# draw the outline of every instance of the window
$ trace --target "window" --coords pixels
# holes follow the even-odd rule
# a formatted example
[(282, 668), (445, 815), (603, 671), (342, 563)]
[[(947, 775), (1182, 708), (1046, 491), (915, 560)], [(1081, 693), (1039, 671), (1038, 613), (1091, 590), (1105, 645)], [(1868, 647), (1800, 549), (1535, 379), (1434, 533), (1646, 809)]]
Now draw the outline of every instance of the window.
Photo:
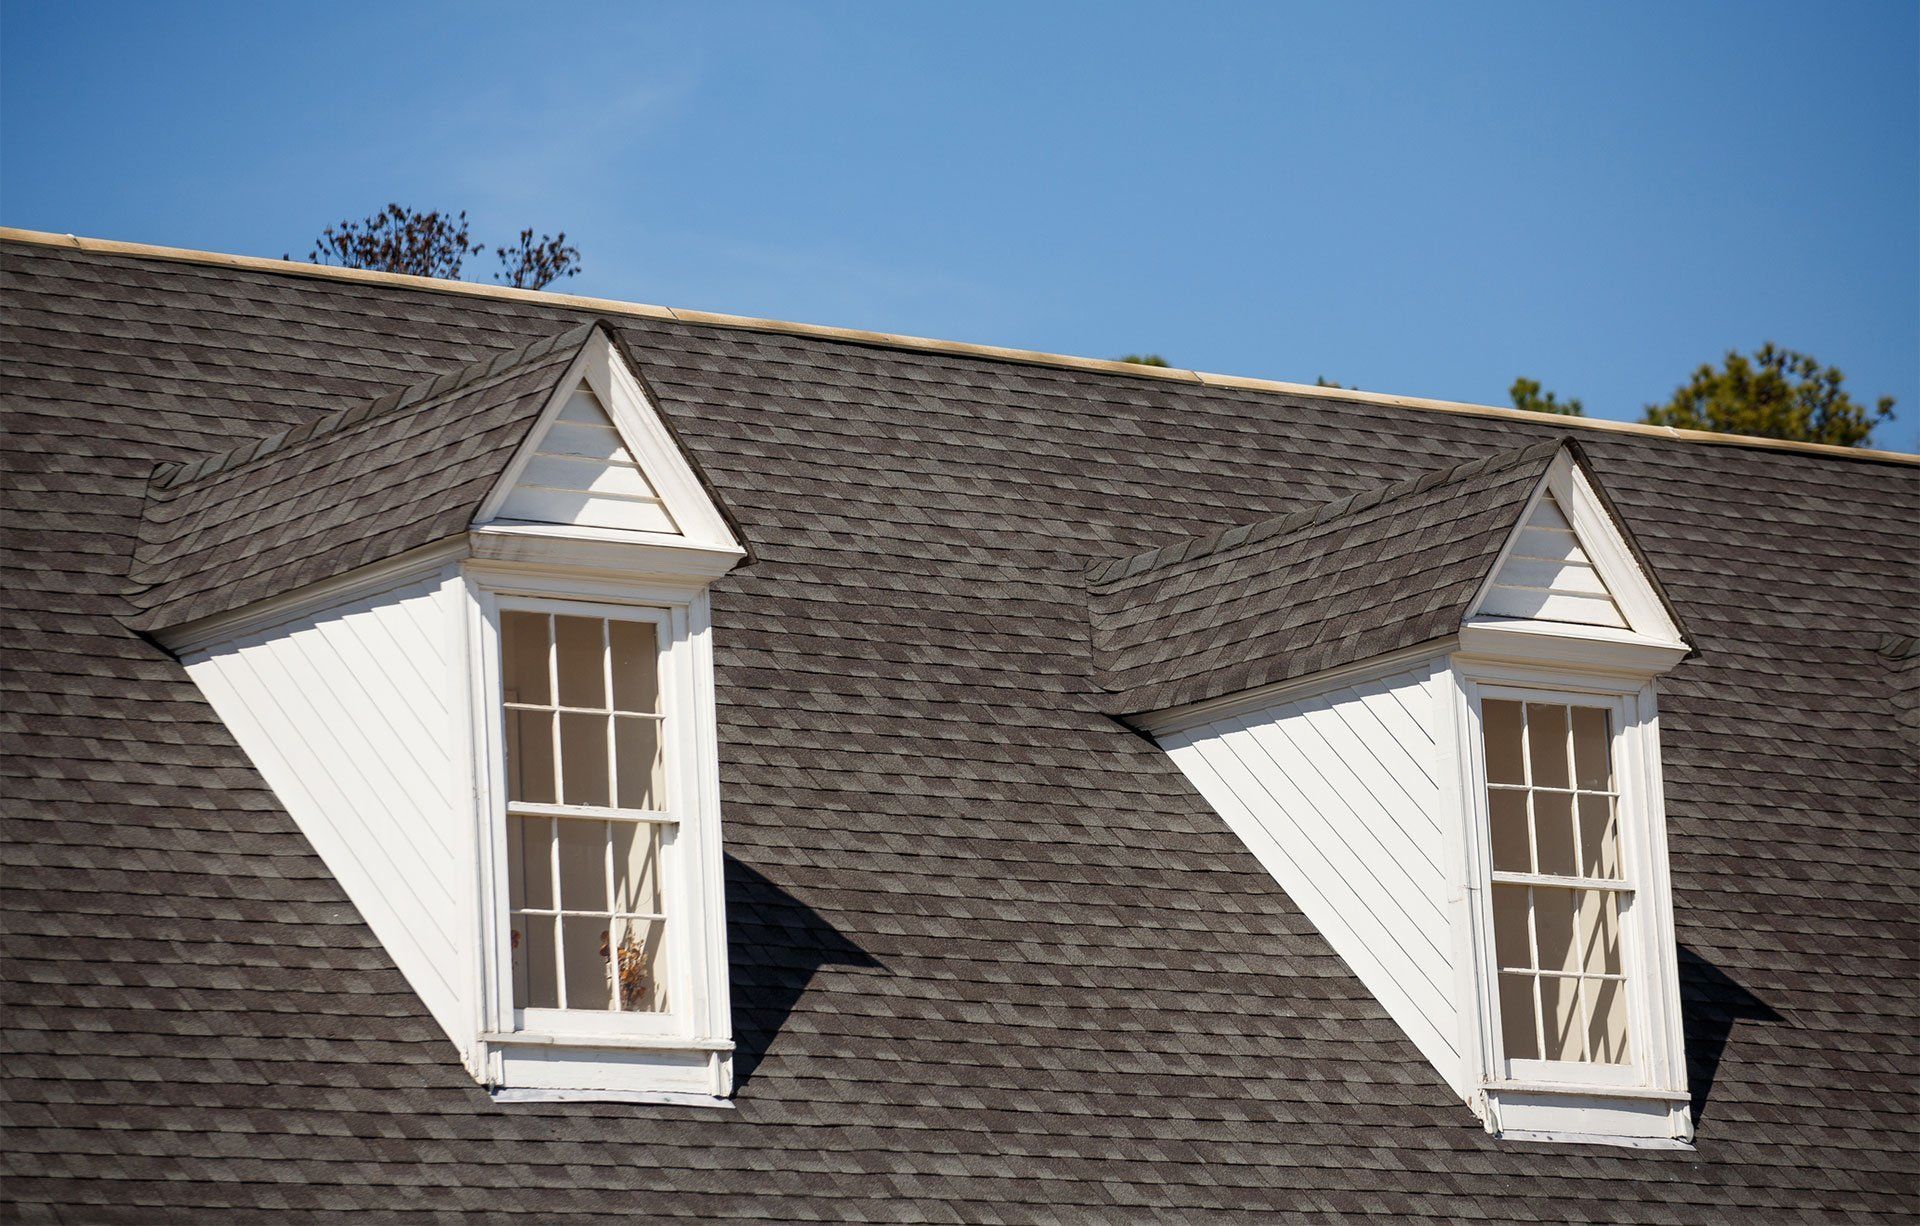
[(649, 1101), (713, 1103), (730, 1093), (731, 1052), (717, 765), (706, 594), (700, 589), (651, 581), (534, 574), (503, 567), (470, 570), (484, 687), (476, 696), (483, 743), (484, 823), (482, 992), (483, 1077), (499, 1096), (633, 1096)]
[[(1624, 672), (1493, 658), (1455, 656), (1469, 734), (1461, 748), (1472, 826), (1466, 860), (1472, 899), (1467, 914), (1479, 982), (1469, 1018), (1488, 1128), (1499, 1134), (1526, 1139), (1605, 1140), (1625, 1144), (1668, 1144), (1692, 1137), (1665, 848), (1656, 697), (1652, 682)], [(1532, 649), (1516, 635), (1516, 655)]]
[(663, 864), (674, 847), (675, 821), (666, 806), (660, 644), (656, 622), (629, 616), (604, 617), (510, 608), (501, 613), (501, 665), (507, 786), (507, 831), (513, 1008), (663, 1014), (671, 1004), (666, 950), (670, 937)]
[(1609, 706), (1487, 697), (1482, 712), (1491, 853), (1491, 893), (1503, 1053), (1513, 1071), (1516, 1062), (1541, 1061), (1620, 1065), (1630, 1062), (1629, 986), (1623, 958), (1622, 920), (1634, 901), (1621, 852), (1612, 745), (1614, 718)]

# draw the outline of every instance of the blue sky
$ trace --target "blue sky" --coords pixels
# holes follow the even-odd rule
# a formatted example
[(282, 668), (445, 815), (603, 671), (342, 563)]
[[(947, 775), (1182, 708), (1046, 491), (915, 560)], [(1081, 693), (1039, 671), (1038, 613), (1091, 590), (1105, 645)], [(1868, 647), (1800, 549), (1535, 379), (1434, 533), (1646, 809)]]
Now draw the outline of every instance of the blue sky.
[(1771, 339), (1842, 366), (1856, 395), (1895, 394), (1902, 417), (1875, 442), (1915, 450), (1920, 413), (1920, 7), (1909, 0), (1783, 4), (742, 4), (6, 3), (0, 11), (0, 223), (257, 255), (302, 254), (322, 226), (394, 201), (468, 211), (482, 237), (564, 228), (584, 251), (586, 271), (564, 289), (651, 302), (1104, 356), (1146, 349), (1203, 369), (1494, 403), (1525, 373), (1603, 416), (1632, 418), (1703, 361)]

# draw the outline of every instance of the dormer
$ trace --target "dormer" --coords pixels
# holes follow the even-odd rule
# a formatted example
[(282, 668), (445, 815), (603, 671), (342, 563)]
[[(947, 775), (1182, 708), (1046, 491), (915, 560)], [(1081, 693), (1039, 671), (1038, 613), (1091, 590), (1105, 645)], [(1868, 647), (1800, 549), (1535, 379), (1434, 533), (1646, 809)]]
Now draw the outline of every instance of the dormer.
[(572, 1097), (725, 1104), (732, 1082), (708, 585), (747, 557), (738, 535), (611, 327), (599, 323), (564, 333), (193, 465), (164, 468), (151, 480), (134, 577), (144, 584), (137, 623), (176, 654), (478, 1079), (502, 1100)]
[(1671, 608), (1575, 443), (1552, 442), (1501, 454), (1330, 504), (1097, 566), (1088, 573), (1095, 659), (1113, 713), (1152, 735), (1291, 897), (1486, 1128), (1507, 1138), (1673, 1146), (1691, 1138), (1660, 778), (1656, 681), (1690, 652)]

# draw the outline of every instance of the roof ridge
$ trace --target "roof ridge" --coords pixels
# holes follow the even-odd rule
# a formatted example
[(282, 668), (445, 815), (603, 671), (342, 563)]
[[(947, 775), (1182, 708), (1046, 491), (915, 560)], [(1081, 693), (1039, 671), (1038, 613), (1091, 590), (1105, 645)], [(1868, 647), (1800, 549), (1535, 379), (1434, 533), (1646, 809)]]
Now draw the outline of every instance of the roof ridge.
[(402, 408), (415, 407), (459, 390), (465, 390), (506, 375), (516, 368), (547, 356), (571, 343), (582, 343), (594, 330), (605, 326), (602, 320), (593, 320), (516, 348), (501, 351), (337, 411), (323, 415), (249, 443), (190, 462), (180, 461), (158, 464), (149, 478), (149, 488), (158, 491), (176, 491), (205, 478), (225, 473)]
[(1252, 543), (1289, 535), (1304, 527), (1506, 467), (1549, 458), (1566, 448), (1578, 447), (1572, 439), (1553, 438), (1519, 448), (1503, 450), (1459, 464), (1357, 492), (1340, 499), (1240, 525), (1234, 525), (1138, 553), (1091, 562), (1084, 571), (1084, 581), (1093, 587)]
[(1566, 427), (1716, 445), (1775, 450), (1853, 460), (1920, 466), (1919, 454), (1550, 414), (1501, 406), (1328, 387), (1170, 367), (1163, 368), (1042, 351), (711, 312), (505, 286), (86, 237), (0, 226), (0, 241), (250, 270), (280, 275), (339, 280), (667, 320), (684, 323), (818, 338), (853, 343), (1193, 384), (1214, 388), (1297, 395), (1384, 407), (1543, 423), (1550, 421)]

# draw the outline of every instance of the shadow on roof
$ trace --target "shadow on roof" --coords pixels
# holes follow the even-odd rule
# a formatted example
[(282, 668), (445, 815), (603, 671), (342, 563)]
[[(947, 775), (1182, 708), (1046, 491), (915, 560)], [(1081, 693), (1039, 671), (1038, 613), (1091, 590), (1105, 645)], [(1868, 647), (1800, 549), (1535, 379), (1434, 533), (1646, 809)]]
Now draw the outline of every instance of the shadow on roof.
[(838, 931), (824, 917), (755, 870), (727, 854), (725, 868), (734, 1039), (735, 1094), (748, 1083), (818, 969), (826, 965), (881, 969), (883, 965)]
[(1718, 1067), (1736, 1021), (1780, 1021), (1782, 1015), (1688, 946), (1680, 943), (1677, 953), (1692, 1113), (1697, 1128), (1714, 1083)]

